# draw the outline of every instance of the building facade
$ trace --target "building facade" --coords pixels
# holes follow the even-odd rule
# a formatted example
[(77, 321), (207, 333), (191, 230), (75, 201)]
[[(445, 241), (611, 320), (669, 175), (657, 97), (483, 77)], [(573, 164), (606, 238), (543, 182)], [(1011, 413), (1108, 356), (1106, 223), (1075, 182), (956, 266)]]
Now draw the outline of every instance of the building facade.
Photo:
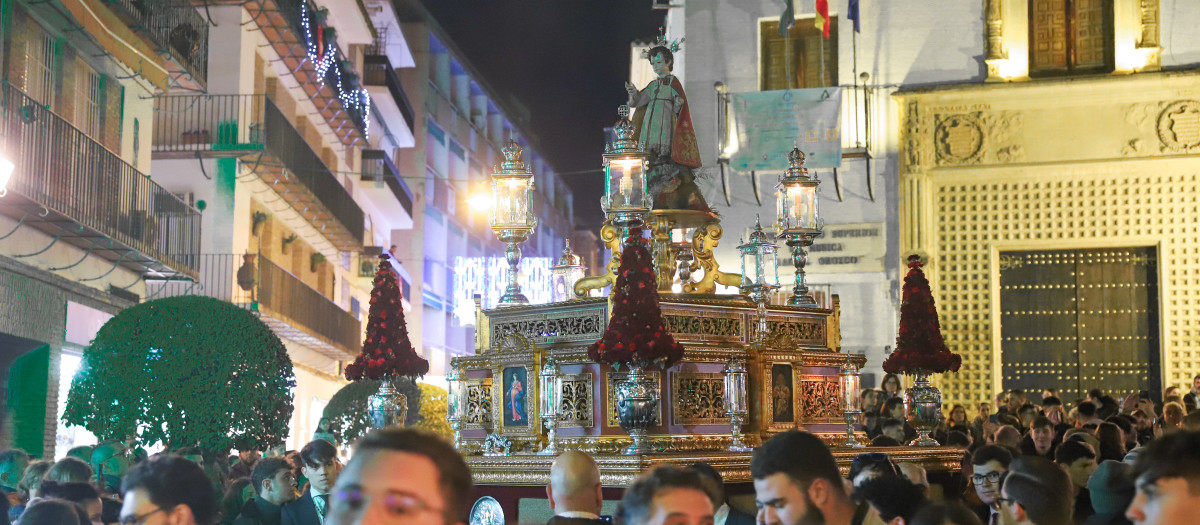
[(525, 293), (533, 302), (549, 302), (548, 273), (573, 231), (574, 197), (538, 149), (535, 137), (529, 131), (529, 113), (515, 100), (494, 90), (418, 1), (396, 1), (403, 32), (411, 46), (415, 67), (399, 70), (405, 91), (413, 95), (415, 147), (402, 152), (398, 164), (403, 172), (417, 180), (413, 229), (394, 231), (395, 254), (411, 272), (413, 312), (419, 312), (419, 323), (410, 318), (410, 333), (416, 346), (431, 363), (431, 377), (444, 376), (451, 358), (474, 351), (475, 294), (480, 294), (481, 306), (492, 309), (505, 284), (504, 247), (490, 230), (487, 210), (473, 198), (491, 193), (487, 174), (504, 159), (500, 150), (509, 139), (524, 147), (524, 159), (535, 173), (534, 211), (538, 219), (538, 228), (522, 246)]
[[(904, 260), (912, 253), (924, 257), (948, 347), (964, 357), (961, 371), (940, 377), (947, 403), (986, 402), (998, 389), (1052, 387), (1070, 397), (1095, 386), (1119, 393), (1187, 384), (1200, 367), (1195, 346), (1196, 247), (1197, 214), (1193, 91), (1200, 50), (1184, 36), (1200, 9), (1186, 2), (1117, 0), (1067, 3), (1014, 0), (920, 4), (860, 2), (861, 33), (854, 33), (847, 2), (831, 2), (832, 38), (824, 42), (814, 35), (812, 5), (799, 4), (791, 37), (779, 37), (777, 3), (688, 0), (683, 8), (687, 51), (687, 90), (705, 165), (719, 158), (716, 119), (693, 109), (717, 107), (716, 81), (734, 92), (843, 85), (843, 163), (839, 171), (819, 170), (826, 240), (837, 230), (880, 231), (863, 248), (882, 265), (847, 271), (815, 263), (809, 281), (828, 285), (841, 297), (844, 349), (868, 354), (867, 370), (879, 373), (885, 346), (894, 344)], [(726, 224), (748, 225), (754, 212), (770, 218), (773, 196), (763, 191), (763, 206), (757, 206), (748, 174), (732, 175), (734, 206), (721, 210)], [(723, 265), (737, 265), (730, 245), (717, 252)], [(708, 201), (725, 204), (715, 189)]]

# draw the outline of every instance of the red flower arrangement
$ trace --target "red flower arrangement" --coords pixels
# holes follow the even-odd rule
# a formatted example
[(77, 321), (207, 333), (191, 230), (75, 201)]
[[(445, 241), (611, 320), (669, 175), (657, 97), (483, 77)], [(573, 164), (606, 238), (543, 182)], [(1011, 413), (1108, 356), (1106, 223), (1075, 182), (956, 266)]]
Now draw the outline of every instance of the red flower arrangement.
[(905, 277), (896, 349), (883, 363), (884, 372), (895, 374), (927, 374), (959, 370), (962, 357), (948, 350), (941, 333), (937, 314), (928, 281), (923, 272), (919, 256), (911, 255), (908, 264), (910, 270)]
[(374, 279), (369, 311), (366, 337), (360, 355), (345, 369), (346, 377), (351, 380), (371, 379), (376, 380), (388, 377), (414, 376), (423, 375), (429, 371), (429, 362), (415, 353), (408, 335), (401, 300), (401, 294), (395, 274), (385, 255), (380, 256), (380, 262)]
[(658, 365), (665, 370), (682, 358), (684, 349), (665, 328), (662, 319), (653, 262), (646, 242), (641, 236), (641, 229), (635, 229), (631, 233), (621, 254), (613, 300), (613, 312), (606, 331), (603, 336), (589, 347), (588, 354), (592, 360), (617, 367), (634, 363), (644, 366)]

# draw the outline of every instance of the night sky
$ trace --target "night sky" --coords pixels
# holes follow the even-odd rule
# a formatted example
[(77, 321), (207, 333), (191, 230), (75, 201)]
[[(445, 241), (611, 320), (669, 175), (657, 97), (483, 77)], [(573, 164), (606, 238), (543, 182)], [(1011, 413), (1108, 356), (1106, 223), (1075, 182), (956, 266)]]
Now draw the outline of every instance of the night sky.
[(624, 84), (629, 74), (629, 43), (653, 38), (663, 23), (665, 11), (651, 9), (651, 0), (421, 0), (473, 65), (501, 97), (512, 96), (530, 110), (531, 118), (527, 131), (547, 159), (575, 191), (576, 227), (596, 228), (604, 221), (598, 200), (603, 192), (603, 172), (572, 174), (567, 172), (600, 169), (604, 143), (603, 128), (616, 122), (616, 107), (625, 102)]

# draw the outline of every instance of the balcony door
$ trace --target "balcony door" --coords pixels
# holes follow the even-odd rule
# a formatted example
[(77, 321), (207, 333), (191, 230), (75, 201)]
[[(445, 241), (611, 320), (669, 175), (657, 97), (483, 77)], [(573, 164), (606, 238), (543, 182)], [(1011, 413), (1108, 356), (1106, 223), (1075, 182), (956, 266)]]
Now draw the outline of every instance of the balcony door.
[(1043, 388), (1056, 388), (1066, 400), (1085, 396), (1088, 389), (1099, 388), (1116, 397), (1132, 391), (1160, 392), (1159, 316), (1156, 253), (1153, 248), (1104, 248), (1100, 249), (1002, 252), (1000, 259), (1001, 346), (1003, 387), (1038, 391)]

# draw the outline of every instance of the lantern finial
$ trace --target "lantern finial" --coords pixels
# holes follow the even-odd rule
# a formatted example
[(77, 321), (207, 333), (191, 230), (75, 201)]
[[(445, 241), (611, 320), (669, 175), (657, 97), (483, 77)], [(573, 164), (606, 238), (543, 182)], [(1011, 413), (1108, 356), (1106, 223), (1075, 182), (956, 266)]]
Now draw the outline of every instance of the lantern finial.
[(614, 124), (614, 129), (617, 139), (613, 145), (612, 153), (625, 153), (638, 151), (638, 145), (634, 137), (636, 129), (633, 123), (629, 120), (630, 110), (629, 105), (621, 105), (618, 109), (619, 120)]
[(795, 147), (787, 156), (789, 162), (789, 166), (786, 171), (784, 178), (792, 180), (799, 179), (805, 179), (809, 178), (808, 170), (805, 166), (806, 158), (805, 154)]
[(498, 167), (496, 171), (522, 170), (527, 169), (523, 160), (523, 148), (515, 141), (510, 139), (501, 150), (505, 158), (504, 162)]

